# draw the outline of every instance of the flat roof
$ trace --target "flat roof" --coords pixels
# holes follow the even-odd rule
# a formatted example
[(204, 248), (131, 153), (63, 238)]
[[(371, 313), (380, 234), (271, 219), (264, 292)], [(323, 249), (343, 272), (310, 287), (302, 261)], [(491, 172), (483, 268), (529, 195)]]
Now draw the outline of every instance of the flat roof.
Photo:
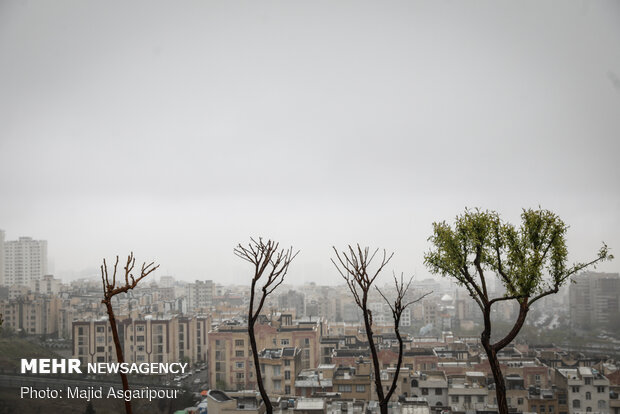
[(320, 398), (303, 398), (298, 400), (296, 405), (295, 410), (323, 410), (325, 406), (325, 401)]

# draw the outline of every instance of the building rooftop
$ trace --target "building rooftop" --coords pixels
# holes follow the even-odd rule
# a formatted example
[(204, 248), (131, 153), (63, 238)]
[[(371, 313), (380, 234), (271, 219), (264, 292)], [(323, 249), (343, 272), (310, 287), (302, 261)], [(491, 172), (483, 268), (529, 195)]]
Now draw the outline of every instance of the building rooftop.
[(325, 406), (325, 401), (321, 398), (302, 398), (298, 400), (294, 409), (297, 410), (324, 410)]

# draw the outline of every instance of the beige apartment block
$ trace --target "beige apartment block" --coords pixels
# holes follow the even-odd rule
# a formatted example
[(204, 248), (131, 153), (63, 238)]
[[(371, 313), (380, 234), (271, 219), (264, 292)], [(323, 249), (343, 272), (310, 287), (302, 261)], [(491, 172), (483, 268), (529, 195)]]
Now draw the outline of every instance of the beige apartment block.
[(30, 335), (57, 335), (59, 328), (59, 319), (61, 304), (61, 300), (55, 296), (48, 296), (26, 295), (12, 299), (0, 301), (0, 314), (2, 314), (4, 320), (3, 327), (11, 329), (16, 332), (23, 332)]
[[(192, 363), (206, 361), (208, 341), (207, 334), (210, 327), (210, 320), (205, 317), (173, 317), (164, 319), (143, 318), (143, 319), (118, 318), (117, 323), (126, 363), (176, 362), (186, 360)], [(116, 362), (116, 352), (111, 329), (107, 320), (97, 321), (79, 321), (73, 322), (73, 358), (79, 358), (82, 364), (96, 362)]]
[(259, 353), (259, 361), (261, 368), (263, 383), (268, 394), (275, 396), (290, 396), (295, 395), (295, 380), (298, 374), (301, 370), (301, 351), (299, 348), (287, 347), (276, 349), (265, 349)]
[[(222, 325), (209, 333), (209, 383), (220, 389), (254, 389), (256, 385), (256, 379), (248, 332), (246, 325)], [(318, 320), (311, 323), (299, 323), (293, 324), (291, 315), (282, 315), (278, 321), (268, 324), (266, 320), (255, 326), (255, 334), (258, 352), (267, 349), (295, 347), (300, 349), (301, 369), (317, 367), (319, 363), (319, 344), (321, 333), (322, 322)]]

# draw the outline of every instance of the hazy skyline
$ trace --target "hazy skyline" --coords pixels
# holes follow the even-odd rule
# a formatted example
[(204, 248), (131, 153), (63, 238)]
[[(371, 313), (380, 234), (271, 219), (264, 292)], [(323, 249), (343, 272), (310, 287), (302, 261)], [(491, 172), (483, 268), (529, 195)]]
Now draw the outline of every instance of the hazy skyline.
[[(168, 274), (185, 280), (212, 279), (218, 282), (245, 283), (249, 268), (231, 253), (235, 245), (261, 235), (302, 250), (290, 269), (288, 282), (341, 283), (329, 260), (331, 247), (357, 242), (396, 251), (392, 269), (429, 276), (422, 263), (433, 221), (451, 220), (467, 206), (493, 209), (515, 223), (522, 208), (541, 206), (554, 211), (569, 225), (568, 243), (571, 261), (592, 259), (604, 240), (617, 256), (620, 249), (620, 194), (618, 190), (620, 142), (620, 4), (616, 2), (453, 2), (449, 1), (327, 2), (136, 2), (0, 1), (0, 226), (10, 241), (24, 235), (46, 240), (56, 276), (98, 267), (103, 257), (124, 256), (132, 249), (138, 261), (156, 261), (162, 267), (153, 278)], [(618, 260), (600, 265), (598, 270), (618, 272)]]

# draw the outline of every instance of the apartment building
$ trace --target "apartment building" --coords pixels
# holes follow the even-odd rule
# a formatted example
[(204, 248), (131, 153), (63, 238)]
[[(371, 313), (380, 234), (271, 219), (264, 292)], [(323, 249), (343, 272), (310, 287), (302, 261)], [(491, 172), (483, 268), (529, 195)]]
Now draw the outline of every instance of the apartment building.
[(546, 389), (538, 389), (534, 388), (529, 391), (527, 399), (527, 410), (522, 410), (543, 414), (556, 414), (560, 413), (560, 407), (558, 399), (558, 394), (552, 389), (544, 390)]
[(0, 280), (0, 284), (4, 286), (19, 285), (29, 285), (31, 281), (37, 280), (47, 273), (47, 241), (41, 240), (34, 240), (30, 237), (21, 237), (15, 241), (4, 241), (4, 231), (0, 237), (0, 242), (4, 256), (0, 260), (4, 261), (2, 280)]
[(259, 359), (264, 387), (269, 395), (288, 396), (295, 395), (295, 380), (298, 374), (301, 370), (301, 349), (294, 347), (283, 347), (285, 348), (265, 349), (259, 353)]
[(340, 394), (341, 398), (346, 400), (350, 399), (370, 401), (371, 399), (376, 397), (372, 387), (372, 363), (365, 361), (361, 361), (352, 366), (339, 367), (334, 371), (332, 380), (333, 384), (333, 390)]
[(5, 283), (5, 231), (0, 229), (0, 287), (3, 286), (7, 286), (7, 283)]
[(590, 329), (594, 327), (598, 327), (604, 329), (613, 329), (615, 318), (620, 312), (620, 274), (613, 273), (585, 272), (574, 278), (574, 283), (570, 284), (569, 290), (570, 312), (571, 324), (573, 328), (580, 329)]
[(28, 285), (30, 292), (35, 294), (46, 295), (56, 295), (60, 293), (62, 287), (62, 283), (60, 279), (56, 279), (53, 275), (44, 275), (39, 279), (31, 280)]
[(337, 366), (333, 364), (320, 364), (317, 369), (309, 369), (300, 371), (295, 380), (295, 396), (311, 397), (318, 393), (333, 392), (333, 376)]
[(597, 371), (589, 367), (581, 367), (573, 369), (557, 369), (555, 378), (557, 389), (561, 392), (566, 395), (566, 401), (568, 408), (568, 414), (594, 413), (595, 414), (609, 414), (609, 390), (610, 384), (608, 379), (603, 375)]
[[(380, 325), (386, 325), (393, 326), (394, 322), (392, 312), (390, 307), (391, 306), (384, 302), (373, 302), (368, 305), (372, 313), (373, 319), (373, 324)], [(405, 308), (402, 313), (400, 323), (400, 327), (406, 327), (411, 326), (411, 312), (410, 308)]]
[(422, 397), (426, 399), (432, 410), (438, 409), (440, 410), (448, 406), (448, 381), (444, 372), (442, 371), (424, 371), (413, 374), (410, 383), (411, 383), (411, 396)]
[(464, 375), (456, 375), (448, 377), (448, 391), (449, 403), (453, 411), (483, 410), (488, 404), (488, 389), (486, 385), (486, 374), (479, 372), (468, 372)]
[(213, 305), (214, 289), (214, 284), (212, 280), (207, 280), (201, 281), (197, 280), (193, 283), (186, 284), (185, 290), (186, 288), (187, 306), (189, 312), (195, 311), (199, 309), (208, 309)]
[[(208, 343), (207, 336), (210, 326), (209, 318), (202, 317), (175, 317), (156, 319), (147, 317), (142, 319), (118, 318), (117, 325), (125, 359), (128, 363), (153, 362), (175, 362), (186, 359), (193, 363), (206, 360)], [(111, 362), (116, 361), (116, 353), (112, 333), (107, 319), (95, 321), (73, 321), (73, 358), (79, 358), (82, 364), (94, 362)]]
[(43, 296), (29, 294), (25, 295), (21, 295), (13, 299), (3, 300), (0, 301), (0, 314), (2, 314), (4, 320), (3, 327), (11, 329), (16, 332), (21, 332), (31, 335), (56, 335), (59, 330), (60, 313), (61, 303), (60, 299), (55, 296)]
[[(249, 338), (246, 325), (236, 324), (223, 324), (209, 333), (209, 354), (208, 354), (210, 382), (220, 388), (233, 389), (254, 389), (256, 382)], [(270, 323), (264, 318), (255, 325), (255, 334), (258, 350), (293, 347), (300, 349), (301, 368), (305, 369), (319, 366), (319, 344), (321, 335), (322, 321), (318, 320), (310, 323), (297, 323), (293, 324), (291, 315), (281, 315), (277, 320)]]

